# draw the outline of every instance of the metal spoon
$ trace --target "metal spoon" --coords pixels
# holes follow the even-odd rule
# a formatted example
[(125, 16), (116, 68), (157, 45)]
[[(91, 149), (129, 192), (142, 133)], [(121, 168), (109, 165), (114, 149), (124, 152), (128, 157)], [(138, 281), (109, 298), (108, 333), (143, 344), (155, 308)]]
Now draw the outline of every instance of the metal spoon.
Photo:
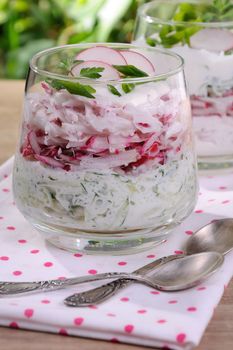
[[(200, 283), (204, 279), (205, 279), (214, 273), (223, 263), (224, 259), (222, 254), (215, 252), (206, 252), (184, 257), (183, 259), (173, 260), (163, 265), (159, 270), (151, 272), (149, 276), (148, 275), (128, 274), (127, 278), (118, 279), (116, 284), (114, 285), (116, 289), (115, 291), (119, 289), (119, 285), (122, 286), (129, 281), (138, 282), (142, 283), (155, 289), (166, 291), (177, 291), (190, 288)], [(68, 306), (78, 307), (92, 304), (93, 296), (96, 300), (97, 296), (95, 290), (92, 290), (93, 295), (90, 293), (88, 294), (90, 298), (89, 301), (86, 297), (85, 292), (83, 293), (74, 294), (64, 300), (64, 303)], [(97, 295), (101, 301), (104, 295), (102, 294)], [(110, 282), (109, 285), (112, 293), (114, 293), (114, 289), (112, 289)]]
[[(209, 276), (221, 266), (224, 260), (223, 256), (221, 254), (214, 252), (205, 252), (203, 253), (197, 254), (183, 258), (184, 259), (174, 260), (164, 265), (155, 274), (152, 269), (149, 275), (143, 275), (131, 273), (119, 273), (115, 272), (105, 273), (74, 278), (63, 280), (42, 281), (38, 282), (9, 283), (3, 283), (0, 287), (0, 295), (10, 295), (28, 292), (28, 291), (58, 289), (70, 285), (83, 283), (105, 279), (121, 278), (121, 284), (126, 280), (130, 280), (139, 282), (156, 289), (167, 291), (170, 291), (186, 289), (198, 284), (201, 281)], [(75, 300), (72, 304), (73, 297), (76, 301), (76, 296), (72, 296), (67, 305), (76, 306)], [(79, 299), (79, 305), (81, 300)]]
[[(135, 273), (146, 274), (153, 269), (157, 268), (161, 269), (161, 264), (166, 264), (168, 261), (183, 258), (184, 256), (202, 252), (215, 251), (224, 255), (233, 249), (233, 218), (224, 218), (226, 219), (216, 220), (201, 228), (194, 234), (188, 238), (183, 248), (184, 254), (182, 255), (172, 255), (163, 258), (163, 261), (156, 265), (156, 260), (153, 266), (147, 265), (145, 270), (143, 267), (133, 272)], [(99, 303), (109, 298), (114, 295), (120, 290), (128, 286), (134, 282), (132, 280), (122, 281), (119, 279), (103, 285), (97, 288), (91, 289), (84, 292), (75, 294), (75, 298), (71, 295), (64, 300), (65, 304), (73, 306), (75, 301), (77, 306), (86, 306)]]
[[(62, 280), (58, 279), (50, 280), (39, 281), (27, 282), (16, 282), (0, 281), (0, 296), (12, 295), (31, 292), (42, 291), (51, 291), (64, 288), (69, 286), (101, 280), (110, 278), (123, 277), (128, 277), (130, 274), (123, 272), (112, 272), (106, 273), (70, 278)], [(133, 272), (138, 274), (142, 273), (144, 275), (148, 272), (152, 271), (155, 268), (162, 265), (167, 262), (174, 260), (174, 256), (169, 256), (167, 257), (163, 257), (159, 259), (155, 260)]]

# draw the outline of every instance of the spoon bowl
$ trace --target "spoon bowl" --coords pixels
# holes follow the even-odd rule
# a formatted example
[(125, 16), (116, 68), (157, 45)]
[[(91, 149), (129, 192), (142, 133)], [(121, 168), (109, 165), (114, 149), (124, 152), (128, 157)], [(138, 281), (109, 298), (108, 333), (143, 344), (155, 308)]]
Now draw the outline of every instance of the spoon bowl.
[(203, 227), (191, 236), (188, 239), (184, 247), (185, 254), (189, 255), (198, 253), (203, 252), (214, 251), (224, 255), (233, 249), (233, 218), (228, 219), (214, 220), (209, 224)]
[(203, 280), (210, 276), (220, 268), (224, 260), (223, 255), (219, 253), (215, 252), (206, 252), (193, 255), (186, 256), (180, 259), (171, 261), (169, 263), (165, 264), (159, 269), (151, 272), (153, 273), (146, 276), (148, 281), (150, 280), (157, 285), (156, 287), (164, 291), (175, 291), (190, 288), (197, 285)]

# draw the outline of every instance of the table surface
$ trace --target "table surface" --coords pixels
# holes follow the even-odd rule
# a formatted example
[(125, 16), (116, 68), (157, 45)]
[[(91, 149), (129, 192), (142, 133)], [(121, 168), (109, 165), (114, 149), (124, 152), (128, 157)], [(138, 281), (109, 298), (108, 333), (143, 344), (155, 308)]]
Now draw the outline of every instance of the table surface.
[[(30, 350), (48, 349), (53, 350), (69, 350), (74, 349), (78, 346), (78, 350), (92, 350), (95, 346), (95, 350), (109, 350), (113, 347), (117, 350), (145, 350), (149, 348), (140, 346), (136, 346), (125, 344), (113, 344), (108, 342), (97, 340), (72, 337), (66, 337), (58, 335), (22, 330), (17, 330), (0, 327), (1, 349), (14, 350), (27, 348), (30, 343)], [(0, 80), (0, 164), (10, 157), (14, 152), (16, 145), (19, 127), (20, 116), (22, 109), (24, 85), (24, 81), (12, 81)], [(231, 281), (219, 305), (216, 309), (213, 317), (202, 339), (201, 344), (194, 350), (228, 350), (233, 349), (233, 281)]]

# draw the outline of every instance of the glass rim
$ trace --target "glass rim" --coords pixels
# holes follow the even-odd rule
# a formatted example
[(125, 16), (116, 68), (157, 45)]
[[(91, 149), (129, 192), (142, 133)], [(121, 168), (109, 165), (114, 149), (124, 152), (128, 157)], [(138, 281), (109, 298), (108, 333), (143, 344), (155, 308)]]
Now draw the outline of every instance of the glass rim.
[[(233, 26), (233, 20), (229, 21), (215, 22), (196, 22), (188, 21), (190, 22), (183, 21), (163, 20), (158, 17), (152, 16), (147, 13), (148, 10), (153, 8), (156, 4), (160, 3), (172, 5), (171, 1), (167, 0), (163, 0), (157, 1), (159, 0), (153, 0), (153, 1), (141, 5), (138, 9), (138, 20), (140, 15), (142, 17), (149, 23), (164, 24), (175, 25), (198, 26), (196, 27), (200, 26), (208, 28), (226, 28), (230, 26)], [(174, 3), (172, 4), (179, 3), (187, 3), (187, 1), (183, 0), (177, 0), (172, 2)], [(192, 4), (197, 4), (201, 1), (197, 1), (193, 0), (188, 2)], [(202, 2), (202, 4), (206, 3), (206, 4), (211, 2), (209, 1), (204, 1), (206, 2)]]
[[(29, 66), (32, 71), (39, 75), (44, 76), (55, 79), (60, 79), (68, 81), (72, 81), (76, 82), (81, 81), (85, 83), (99, 84), (100, 85), (112, 83), (113, 84), (132, 83), (149, 82), (157, 80), (161, 80), (174, 75), (182, 71), (184, 67), (184, 59), (178, 54), (165, 49), (137, 45), (133, 44), (119, 43), (82, 43), (78, 44), (69, 44), (60, 46), (56, 46), (48, 49), (43, 50), (34, 55), (29, 62)], [(107, 79), (99, 80), (90, 78), (82, 77), (69, 76), (61, 74), (51, 72), (45, 69), (40, 69), (37, 64), (38, 60), (45, 55), (66, 49), (70, 49), (81, 48), (85, 49), (98, 46), (102, 46), (114, 48), (126, 48), (135, 49), (156, 52), (175, 58), (177, 60), (177, 64), (175, 68), (171, 69), (167, 72), (159, 74), (155, 74), (145, 77), (131, 78), (111, 79)]]

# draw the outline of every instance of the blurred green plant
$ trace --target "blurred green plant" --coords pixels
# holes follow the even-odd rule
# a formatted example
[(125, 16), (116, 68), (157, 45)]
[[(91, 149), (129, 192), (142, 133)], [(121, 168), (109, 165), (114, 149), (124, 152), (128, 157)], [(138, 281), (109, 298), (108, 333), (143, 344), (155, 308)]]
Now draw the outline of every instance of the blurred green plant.
[(142, 4), (146, 0), (29, 0), (0, 0), (0, 78), (25, 78), (29, 59), (38, 51), (57, 45), (71, 44), (81, 42), (103, 42), (107, 41), (120, 42), (130, 42), (135, 17), (138, 5)]

